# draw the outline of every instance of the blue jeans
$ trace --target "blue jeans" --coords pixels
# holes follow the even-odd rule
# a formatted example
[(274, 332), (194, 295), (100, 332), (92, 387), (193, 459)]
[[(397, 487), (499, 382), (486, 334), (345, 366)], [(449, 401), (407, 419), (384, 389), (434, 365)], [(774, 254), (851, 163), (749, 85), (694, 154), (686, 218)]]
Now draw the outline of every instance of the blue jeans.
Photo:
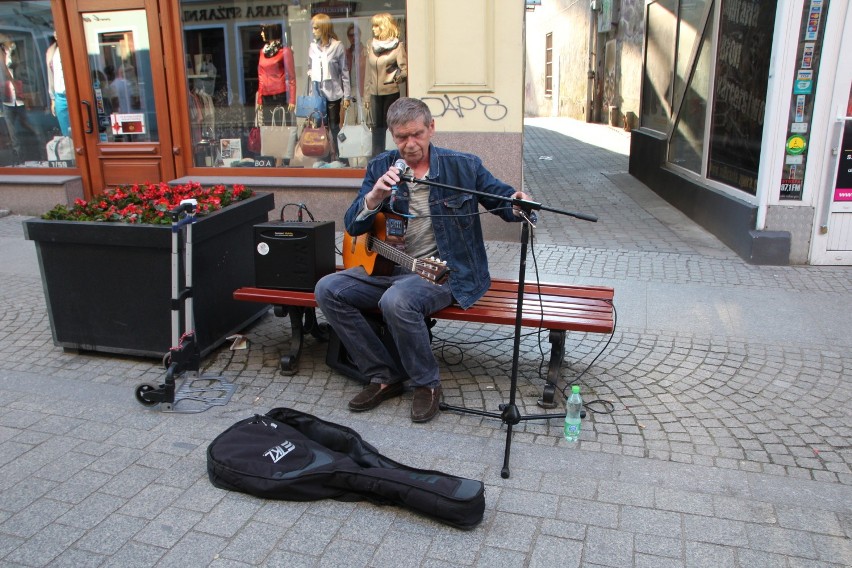
[(63, 136), (69, 136), (70, 132), (70, 119), (66, 93), (62, 93), (56, 92), (54, 101), (56, 117), (59, 123), (61, 132)]
[(402, 374), (391, 356), (364, 316), (363, 311), (380, 308), (385, 322), (398, 350), (401, 363), (413, 386), (436, 388), (440, 383), (438, 364), (431, 349), (427, 316), (449, 305), (453, 300), (448, 286), (433, 284), (421, 277), (398, 268), (391, 276), (368, 276), (361, 266), (324, 276), (316, 285), (315, 296), (321, 310), (360, 371), (374, 383), (391, 384), (403, 380)]

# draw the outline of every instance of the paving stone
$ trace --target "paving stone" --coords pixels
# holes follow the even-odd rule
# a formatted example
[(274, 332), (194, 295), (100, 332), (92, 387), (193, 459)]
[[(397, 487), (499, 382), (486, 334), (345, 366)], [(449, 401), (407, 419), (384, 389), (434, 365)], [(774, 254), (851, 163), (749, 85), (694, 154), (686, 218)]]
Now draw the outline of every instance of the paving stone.
[(140, 531), (146, 526), (147, 520), (118, 514), (113, 514), (97, 526), (89, 530), (75, 543), (75, 547), (98, 555), (111, 556), (124, 546)]
[(630, 532), (594, 527), (589, 527), (584, 546), (583, 557), (584, 561), (603, 566), (621, 567), (631, 565), (633, 561), (634, 534)]
[[(558, 421), (522, 423), (514, 429), (511, 478), (500, 478), (506, 427), (497, 420), (445, 412), (427, 425), (409, 425), (410, 394), (357, 417), (344, 406), (361, 386), (327, 369), (324, 344), (308, 337), (296, 376), (280, 376), (278, 361), (290, 324), (270, 313), (245, 330), (252, 344), (248, 352), (219, 349), (205, 358), (205, 370), (232, 377), (239, 389), (228, 405), (195, 415), (174, 415), (141, 409), (128, 394), (138, 383), (162, 380), (160, 361), (68, 351), (54, 346), (32, 243), (23, 240), (20, 215), (0, 218), (0, 564), (21, 565), (187, 566), (523, 566), (553, 564), (595, 566), (844, 566), (850, 564), (852, 457), (848, 447), (852, 345), (837, 314), (846, 313), (852, 285), (852, 267), (752, 266), (628, 174), (629, 132), (562, 119), (530, 119), (525, 129), (525, 185), (531, 193), (553, 207), (600, 214), (599, 223), (583, 223), (560, 215), (544, 214), (536, 229), (531, 266), (545, 280), (615, 286), (619, 325), (611, 339), (588, 333), (568, 333), (562, 383), (579, 382), (587, 399), (609, 399), (613, 412), (588, 414), (580, 444), (566, 445)], [(237, 419), (285, 405), (353, 427), (394, 459), (485, 481), (486, 517), (474, 531), (458, 531), (403, 508), (339, 502), (271, 502), (215, 489), (206, 477), (206, 444)], [(434, 331), (446, 396), (451, 402), (493, 410), (509, 398), (512, 330), (489, 325), (441, 321)], [(520, 342), (518, 405), (524, 414), (536, 412), (543, 382), (539, 365), (550, 350), (546, 336), (531, 334)], [(518, 243), (490, 241), (486, 244), (493, 276), (516, 277)], [(39, 561), (34, 551), (50, 536)], [(796, 327), (819, 315), (820, 324)], [(690, 306), (672, 314), (670, 304)]]

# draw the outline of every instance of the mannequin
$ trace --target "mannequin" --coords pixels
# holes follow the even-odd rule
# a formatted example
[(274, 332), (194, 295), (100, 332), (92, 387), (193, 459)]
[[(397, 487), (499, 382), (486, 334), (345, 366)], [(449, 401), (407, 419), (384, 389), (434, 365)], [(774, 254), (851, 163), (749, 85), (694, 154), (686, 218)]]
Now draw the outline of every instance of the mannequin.
[(380, 13), (373, 16), (371, 21), (373, 37), (368, 46), (367, 53), (367, 60), (364, 83), (365, 108), (370, 109), (373, 123), (372, 132), (372, 158), (384, 151), (387, 126), (386, 115), (388, 107), (400, 97), (399, 84), (405, 81), (407, 74), (407, 57), (404, 45), (399, 39), (400, 31), (392, 15), (388, 13)]
[(16, 44), (14, 40), (5, 34), (0, 34), (0, 98), (12, 148), (15, 154), (17, 162), (42, 159), (39, 150), (38, 136), (28, 120), (26, 104), (24, 100), (24, 92), (23, 82), (16, 77), (15, 73), (19, 63), (17, 59)]
[[(70, 132), (70, 122), (63, 69), (59, 49), (58, 42), (54, 41), (46, 50), (46, 60), (48, 72), (48, 82), (51, 114), (57, 118), (61, 132), (63, 136), (69, 136)], [(56, 40), (56, 32), (54, 31), (54, 40)]]
[(292, 114), (295, 108), (296, 98), (296, 80), (294, 59), (292, 49), (282, 44), (282, 29), (280, 24), (266, 24), (261, 26), (261, 37), (264, 43), (258, 62), (258, 87), (256, 103), (262, 107), (262, 122), (266, 125), (271, 123), (272, 112), (278, 105), (287, 108), (286, 121), (288, 125), (292, 124)]
[(351, 98), (348, 66), (347, 66), (344, 47), (335, 34), (331, 20), (328, 15), (321, 13), (315, 15), (311, 21), (314, 40), (309, 47), (309, 69), (308, 74), (317, 87), (319, 92), (326, 100), (326, 114), (325, 119), (330, 129), (332, 146), (334, 155), (338, 155), (337, 135), (340, 130), (340, 115), (349, 107)]
[(352, 100), (359, 100), (363, 101), (364, 91), (364, 79), (366, 60), (366, 53), (363, 44), (361, 43), (360, 30), (354, 23), (350, 23), (347, 29), (347, 39), (349, 43), (349, 47), (345, 49), (347, 65), (349, 69), (350, 83), (350, 88), (352, 92)]

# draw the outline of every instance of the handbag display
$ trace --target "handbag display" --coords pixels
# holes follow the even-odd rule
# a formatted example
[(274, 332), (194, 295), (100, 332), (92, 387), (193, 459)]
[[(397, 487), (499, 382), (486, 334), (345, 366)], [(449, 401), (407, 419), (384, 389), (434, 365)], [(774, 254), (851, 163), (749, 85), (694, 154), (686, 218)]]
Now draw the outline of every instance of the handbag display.
[(247, 147), (248, 151), (257, 154), (261, 153), (261, 137), (259, 125), (260, 125), (260, 116), (261, 110), (259, 106), (256, 109), (254, 126), (250, 130), (248, 138)]
[(361, 124), (345, 125), (341, 128), (337, 138), (338, 144), (339, 157), (348, 159), (370, 155), (372, 148), (372, 133), (362, 122)]
[(54, 137), (51, 141), (47, 142), (46, 147), (46, 152), (48, 161), (73, 161), (75, 157), (74, 153), (73, 142), (71, 138), (67, 136), (63, 136), (59, 135)]
[(305, 168), (311, 168), (320, 159), (305, 156), (302, 151), (299, 145), (297, 143), (293, 158), (290, 159), (288, 166), (292, 168), (296, 168), (300, 167)]
[(326, 99), (321, 95), (315, 82), (309, 81), (306, 87), (306, 94), (297, 96), (297, 101), (295, 114), (299, 117), (306, 118), (310, 116), (313, 112), (319, 112), (324, 115), (326, 112)]
[[(261, 154), (267, 156), (273, 156), (279, 159), (289, 159), (293, 157), (295, 149), (297, 136), (297, 127), (293, 126), (286, 126), (286, 109), (282, 106), (274, 108), (271, 114), (271, 125), (260, 125)], [(280, 122), (276, 122), (276, 118), (280, 112)]]
[[(344, 123), (341, 127), (337, 137), (339, 157), (348, 159), (366, 156), (370, 155), (372, 148), (372, 135), (371, 131), (367, 126), (363, 119), (362, 106), (357, 102), (357, 113), (358, 119), (357, 123), (348, 124)], [(348, 109), (345, 118), (349, 118), (349, 114)]]
[(324, 158), (330, 153), (331, 147), (329, 131), (322, 114), (315, 110), (308, 118), (305, 123), (299, 142), (299, 146), (303, 154), (306, 156), (317, 158)]

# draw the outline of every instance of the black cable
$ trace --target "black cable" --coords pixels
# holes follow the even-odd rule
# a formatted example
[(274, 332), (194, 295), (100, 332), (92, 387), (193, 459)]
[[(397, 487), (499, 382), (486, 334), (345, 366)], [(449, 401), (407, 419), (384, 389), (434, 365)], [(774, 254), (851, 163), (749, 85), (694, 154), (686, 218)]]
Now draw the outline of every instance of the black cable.
[[(542, 345), (541, 335), (544, 330), (544, 310), (541, 289), (541, 281), (534, 244), (534, 224), (526, 217), (524, 222), (530, 223), (530, 252), (533, 262), (533, 267), (535, 275), (535, 285), (537, 290), (540, 314), (540, 325), (536, 331), (520, 335), (525, 338), (531, 335), (539, 335), (538, 345), (541, 361), (538, 371), (539, 378), (562, 392), (563, 396), (563, 403), (567, 398), (567, 389), (570, 384), (576, 384), (587, 373), (609, 346), (614, 336), (617, 326), (617, 311), (614, 304), (611, 304), (613, 308), (613, 329), (603, 347), (581, 373), (571, 382), (566, 381), (564, 388), (552, 383), (544, 373), (546, 358)], [(502, 341), (515, 338), (511, 336), (473, 342), (451, 343), (442, 340), (440, 350), (442, 359), (447, 362), (445, 350), (449, 346), (458, 349), (460, 355), (458, 362), (453, 364), (460, 364), (465, 356), (459, 345), (472, 345), (494, 341)], [(595, 399), (583, 404), (584, 408), (593, 413), (606, 414), (614, 412), (613, 402), (602, 399)], [(596, 410), (592, 405), (602, 405), (605, 410)]]
[(305, 203), (287, 203), (281, 207), (279, 216), (281, 221), (284, 221), (284, 212), (287, 207), (291, 205), (297, 207), (297, 221), (302, 223), (303, 219), (303, 211), (307, 213), (311, 221), (316, 222), (314, 217), (308, 208)]

